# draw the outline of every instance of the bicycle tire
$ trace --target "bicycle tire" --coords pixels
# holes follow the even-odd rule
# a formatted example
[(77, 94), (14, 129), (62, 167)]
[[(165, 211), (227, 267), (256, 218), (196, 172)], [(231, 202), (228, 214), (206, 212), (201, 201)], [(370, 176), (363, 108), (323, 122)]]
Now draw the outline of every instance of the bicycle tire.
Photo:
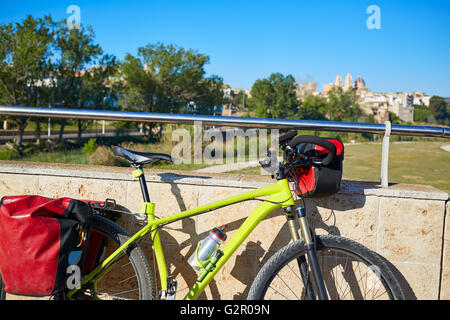
[[(133, 271), (129, 268), (131, 273), (134, 272), (136, 277), (139, 296), (139, 300), (153, 300), (155, 297), (155, 288), (152, 273), (145, 255), (141, 248), (135, 242), (126, 249), (126, 256), (120, 260), (129, 259), (129, 264), (131, 264)], [(101, 233), (107, 237), (109, 244), (112, 240), (117, 247), (118, 247), (125, 243), (130, 237), (126, 231), (114, 222), (101, 216), (95, 215), (93, 221), (92, 226), (93, 230)], [(117, 267), (113, 267), (105, 276), (106, 277)], [(123, 263), (118, 267), (122, 268), (127, 263)], [(120, 283), (125, 282), (121, 278)], [(107, 253), (104, 257), (108, 257)], [(102, 290), (100, 287), (98, 291)], [(110, 251), (116, 250), (115, 248)], [(123, 270), (121, 273), (125, 273)]]
[[(372, 296), (378, 299), (379, 287), (383, 286), (385, 290), (384, 298), (394, 300), (404, 300), (404, 295), (398, 281), (382, 257), (364, 246), (350, 239), (331, 235), (315, 236), (317, 253), (320, 259), (319, 263), (329, 298), (334, 299), (344, 299), (348, 293), (352, 294), (349, 298), (358, 299), (365, 298), (367, 293), (363, 295), (360, 289), (372, 290)], [(301, 281), (290, 281), (289, 285), (295, 284), (303, 288), (295, 293), (293, 288), (289, 288), (286, 294), (279, 292), (284, 284), (288, 285), (284, 279), (279, 280), (282, 285), (273, 284), (281, 277), (291, 277), (295, 273), (293, 267), (297, 262), (297, 258), (304, 257), (306, 260), (306, 247), (302, 239), (291, 243), (278, 250), (264, 265), (257, 275), (249, 291), (248, 300), (263, 300), (271, 298), (276, 299), (289, 298), (307, 300), (306, 277), (300, 278), (300, 272), (294, 278)], [(358, 278), (348, 270), (358, 260), (358, 268), (361, 261), (369, 271), (359, 279), (367, 278), (361, 284), (350, 281)], [(334, 279), (338, 280), (339, 276), (342, 282), (339, 288), (345, 285), (345, 294), (342, 298), (336, 294), (338, 287), (330, 282)], [(343, 257), (337, 254), (347, 253), (352, 260), (347, 259), (343, 268)], [(331, 253), (336, 252), (334, 264)], [(317, 299), (317, 289), (312, 295)], [(365, 281), (366, 288), (361, 288)], [(332, 269), (340, 269), (341, 273)], [(344, 280), (349, 282), (344, 284)]]
[[(127, 283), (123, 284), (123, 273), (135, 273), (137, 288), (132, 292), (137, 291), (134, 295), (140, 300), (153, 300), (155, 297), (155, 292), (153, 278), (151, 271), (146, 258), (142, 250), (138, 245), (134, 243), (129, 246), (126, 251), (126, 256), (122, 257), (116, 266), (123, 268), (124, 264), (128, 266), (127, 270), (120, 270), (121, 274), (119, 273), (115, 279), (119, 279), (119, 285), (133, 285), (135, 284), (127, 278)], [(91, 228), (107, 237), (108, 244), (114, 243), (115, 248), (110, 250), (114, 250), (127, 241), (130, 237), (125, 230), (115, 223), (108, 219), (101, 216), (94, 215)], [(92, 293), (86, 294), (83, 289), (70, 299), (81, 300), (85, 300), (95, 298), (110, 300), (115, 300), (123, 297), (103, 292), (95, 292), (101, 296), (94, 296)], [(0, 275), (0, 300), (4, 300), (8, 298), (8, 294), (5, 293), (3, 283)], [(63, 295), (58, 295), (52, 298), (59, 300), (67, 298)], [(115, 266), (99, 281), (101, 281), (115, 270)], [(128, 295), (133, 291), (126, 289)]]

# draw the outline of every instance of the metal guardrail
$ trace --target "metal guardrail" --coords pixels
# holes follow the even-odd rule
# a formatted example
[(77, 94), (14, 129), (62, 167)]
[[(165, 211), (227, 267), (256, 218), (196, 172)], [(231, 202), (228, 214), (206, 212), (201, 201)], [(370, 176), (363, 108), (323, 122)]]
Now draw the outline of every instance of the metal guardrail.
[(5, 115), (31, 117), (60, 118), (100, 120), (166, 123), (193, 124), (200, 122), (205, 125), (218, 126), (231, 126), (236, 127), (259, 128), (287, 129), (343, 132), (384, 134), (383, 140), (381, 170), (381, 184), (384, 188), (388, 186), (388, 173), (389, 139), (390, 135), (400, 135), (450, 138), (450, 128), (433, 126), (420, 126), (391, 124), (389, 120), (384, 124), (329, 121), (284, 119), (258, 118), (203, 115), (156, 113), (121, 111), (115, 111), (80, 109), (50, 108), (34, 107), (9, 106), (0, 106), (0, 115)]
[[(33, 107), (6, 106), (0, 106), (0, 115), (26, 116), (52, 118), (88, 119), (101, 120), (124, 121), (168, 123), (193, 124), (198, 121), (206, 125), (262, 128), (291, 129), (363, 133), (384, 134), (386, 131), (386, 124), (331, 121), (285, 119), (255, 118), (202, 115), (159, 113), (136, 112), (126, 111), (113, 111), (82, 109), (49, 108)], [(429, 126), (402, 125), (392, 124), (390, 134), (397, 135), (438, 137), (450, 138), (450, 128)]]

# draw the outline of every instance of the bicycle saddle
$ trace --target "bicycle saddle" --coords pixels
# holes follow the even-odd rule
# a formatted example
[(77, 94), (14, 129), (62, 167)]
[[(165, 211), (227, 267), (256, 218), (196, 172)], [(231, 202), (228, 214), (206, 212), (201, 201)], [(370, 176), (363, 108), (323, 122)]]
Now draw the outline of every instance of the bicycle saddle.
[(153, 163), (160, 160), (164, 160), (168, 161), (173, 162), (171, 156), (166, 154), (161, 153), (157, 153), (139, 152), (131, 150), (126, 149), (118, 146), (114, 146), (113, 151), (114, 155), (122, 158), (136, 165), (141, 165), (146, 164)]

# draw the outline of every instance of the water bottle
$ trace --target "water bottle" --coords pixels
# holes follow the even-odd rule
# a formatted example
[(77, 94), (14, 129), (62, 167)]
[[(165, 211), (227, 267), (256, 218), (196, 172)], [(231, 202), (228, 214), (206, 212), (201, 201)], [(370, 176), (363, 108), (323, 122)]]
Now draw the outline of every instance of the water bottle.
[(188, 260), (188, 262), (195, 270), (200, 271), (206, 264), (215, 251), (217, 250), (226, 239), (225, 228), (213, 228), (209, 233), (208, 237), (201, 241), (198, 245), (196, 250)]

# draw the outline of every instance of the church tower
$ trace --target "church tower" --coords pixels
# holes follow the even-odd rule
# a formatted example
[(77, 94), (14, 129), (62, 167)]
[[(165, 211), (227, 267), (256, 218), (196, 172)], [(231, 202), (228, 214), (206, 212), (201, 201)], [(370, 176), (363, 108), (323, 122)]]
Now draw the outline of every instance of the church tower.
[(340, 74), (338, 74), (335, 81), (334, 85), (340, 87), (342, 87), (342, 79)]
[(345, 81), (344, 91), (345, 89), (346, 91), (352, 89), (352, 77), (350, 73), (347, 73)]

